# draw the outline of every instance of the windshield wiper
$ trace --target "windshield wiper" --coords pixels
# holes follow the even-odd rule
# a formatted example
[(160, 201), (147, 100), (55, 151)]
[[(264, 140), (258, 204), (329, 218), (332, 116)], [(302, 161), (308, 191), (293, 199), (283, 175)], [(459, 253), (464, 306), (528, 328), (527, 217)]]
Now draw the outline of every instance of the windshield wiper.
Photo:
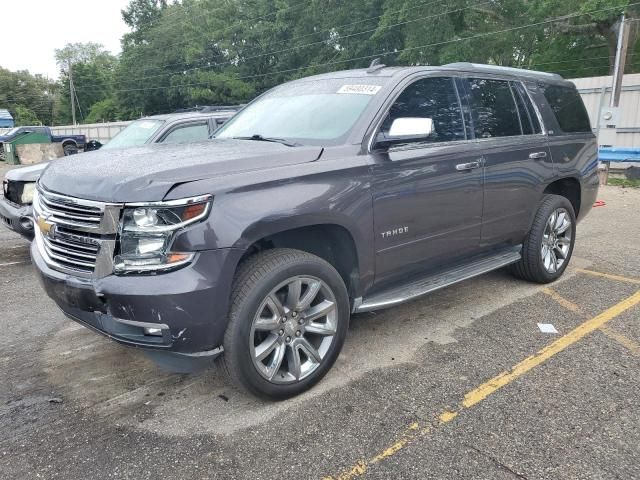
[(271, 137), (265, 137), (259, 134), (255, 134), (251, 136), (233, 137), (233, 139), (242, 140), (260, 141), (278, 143), (282, 144), (286, 146), (292, 147), (301, 146), (297, 143), (290, 142), (284, 139)]

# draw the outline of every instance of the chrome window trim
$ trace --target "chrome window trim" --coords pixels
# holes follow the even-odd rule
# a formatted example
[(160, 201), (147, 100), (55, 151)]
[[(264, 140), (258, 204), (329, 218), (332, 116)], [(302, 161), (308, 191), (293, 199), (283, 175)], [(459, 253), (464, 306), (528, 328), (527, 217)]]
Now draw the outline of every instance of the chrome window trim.
[(180, 199), (164, 201), (146, 202), (136, 202), (126, 203), (121, 206), (127, 207), (137, 207), (172, 206), (187, 206), (192, 204), (203, 203), (209, 201), (213, 199), (213, 195), (209, 194), (206, 194), (197, 196)]
[(376, 125), (367, 143), (367, 154), (371, 154), (375, 152), (374, 147), (375, 140), (388, 113), (391, 108), (406, 89), (418, 81), (430, 78), (450, 78), (453, 84), (461, 111), (461, 113), (464, 129), (466, 139), (455, 140), (443, 142), (415, 142), (418, 143), (423, 143), (435, 146), (445, 146), (448, 144), (471, 143), (473, 139), (467, 137), (467, 121), (465, 118), (462, 100), (458, 86), (455, 81), (459, 76), (452, 72), (441, 71), (443, 72), (421, 72), (415, 75), (408, 76), (397, 85), (391, 93), (390, 98), (394, 98), (390, 102), (386, 102), (376, 115), (380, 115), (380, 111), (382, 112), (381, 116), (370, 125)]

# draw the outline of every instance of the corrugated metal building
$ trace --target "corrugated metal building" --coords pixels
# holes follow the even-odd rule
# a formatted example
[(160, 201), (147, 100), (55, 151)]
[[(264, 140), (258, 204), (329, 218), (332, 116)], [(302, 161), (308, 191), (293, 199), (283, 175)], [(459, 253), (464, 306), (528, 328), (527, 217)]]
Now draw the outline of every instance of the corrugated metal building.
[(0, 109), (0, 128), (13, 128), (14, 126), (14, 120), (12, 116), (8, 110), (4, 109)]
[[(640, 74), (628, 74), (624, 76), (620, 104), (620, 115), (614, 147), (640, 148)], [(597, 130), (599, 121), (601, 108), (608, 107), (611, 96), (612, 76), (607, 76), (572, 79), (579, 90), (589, 112), (592, 126)]]

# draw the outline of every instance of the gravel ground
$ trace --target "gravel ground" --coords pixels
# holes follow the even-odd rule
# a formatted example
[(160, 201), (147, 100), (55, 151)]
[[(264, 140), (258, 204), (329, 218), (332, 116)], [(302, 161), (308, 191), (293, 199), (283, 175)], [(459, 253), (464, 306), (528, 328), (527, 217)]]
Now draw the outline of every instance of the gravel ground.
[[(604, 187), (600, 196), (608, 205), (595, 209), (579, 227), (577, 245), (569, 272), (549, 290), (516, 280), (502, 270), (459, 284), (391, 310), (354, 317), (345, 349), (328, 377), (313, 390), (288, 402), (272, 403), (257, 400), (229, 386), (215, 369), (189, 376), (162, 373), (140, 353), (115, 344), (67, 320), (41, 290), (30, 263), (27, 242), (2, 228), (0, 235), (0, 479), (165, 478), (353, 478), (362, 474), (372, 478), (525, 478), (529, 479), (640, 478), (640, 328), (640, 305), (621, 312), (615, 306), (639, 290), (640, 284), (623, 279), (640, 279), (640, 190)], [(603, 330), (596, 330), (568, 344), (544, 362), (540, 362), (472, 406), (464, 407), (465, 396), (497, 375), (511, 369), (535, 353), (612, 307), (615, 314)], [(559, 334), (542, 334), (536, 323), (553, 323)], [(584, 273), (585, 269), (625, 278), (613, 278)]]

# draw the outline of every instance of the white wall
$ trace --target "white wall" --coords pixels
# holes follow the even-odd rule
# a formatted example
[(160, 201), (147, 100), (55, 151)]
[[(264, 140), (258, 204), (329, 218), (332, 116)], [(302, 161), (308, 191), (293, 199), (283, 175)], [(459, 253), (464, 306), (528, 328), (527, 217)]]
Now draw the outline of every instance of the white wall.
[[(614, 144), (617, 147), (629, 147), (640, 148), (640, 74), (628, 74), (624, 76), (620, 104), (620, 119)], [(600, 107), (608, 107), (611, 96), (612, 76), (606, 76), (575, 79), (571, 80), (577, 87), (589, 112), (591, 123), (594, 129), (598, 128)]]
[(127, 121), (125, 122), (116, 122), (78, 125), (74, 126), (59, 126), (51, 127), (52, 132), (56, 135), (62, 135), (83, 134), (87, 136), (87, 141), (92, 140), (97, 140), (103, 143), (107, 142), (132, 122)]

